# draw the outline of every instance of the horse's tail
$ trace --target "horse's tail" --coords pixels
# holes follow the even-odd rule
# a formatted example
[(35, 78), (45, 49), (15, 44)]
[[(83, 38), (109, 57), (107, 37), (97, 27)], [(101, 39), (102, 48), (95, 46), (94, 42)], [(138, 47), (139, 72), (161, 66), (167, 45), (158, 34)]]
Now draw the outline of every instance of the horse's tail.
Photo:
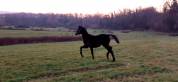
[(118, 43), (120, 43), (119, 39), (114, 35), (111, 34), (110, 36), (112, 36), (114, 40)]

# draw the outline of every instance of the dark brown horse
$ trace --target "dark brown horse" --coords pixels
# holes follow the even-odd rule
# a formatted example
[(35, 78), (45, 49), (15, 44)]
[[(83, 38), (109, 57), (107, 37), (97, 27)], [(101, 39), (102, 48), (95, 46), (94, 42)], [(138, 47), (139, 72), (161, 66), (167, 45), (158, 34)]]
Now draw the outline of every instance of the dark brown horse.
[(103, 47), (107, 49), (108, 53), (107, 51), (107, 58), (109, 61), (109, 53), (111, 53), (113, 60), (114, 61), (115, 61), (115, 57), (113, 51), (112, 52), (112, 47), (109, 45), (110, 41), (110, 36), (114, 38), (117, 43), (119, 43), (119, 41), (115, 35), (109, 34), (102, 34), (94, 36), (95, 35), (88, 34), (87, 30), (82, 26), (79, 26), (77, 31), (76, 34), (77, 35), (81, 34), (82, 36), (83, 41), (84, 45), (80, 47), (80, 51), (81, 57), (84, 57), (82, 53), (82, 48), (90, 48), (93, 60), (94, 58), (93, 48), (96, 48), (102, 45)]

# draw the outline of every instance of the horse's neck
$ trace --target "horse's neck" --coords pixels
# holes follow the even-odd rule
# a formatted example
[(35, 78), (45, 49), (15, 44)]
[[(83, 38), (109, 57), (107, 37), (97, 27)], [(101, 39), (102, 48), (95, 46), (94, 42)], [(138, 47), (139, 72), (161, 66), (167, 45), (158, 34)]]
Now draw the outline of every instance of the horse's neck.
[(83, 41), (85, 42), (89, 40), (91, 35), (87, 33), (88, 34), (82, 34)]
[(91, 39), (89, 38), (93, 35), (91, 35), (86, 31), (88, 30), (84, 30), (82, 34), (83, 42), (85, 43), (89, 43), (87, 42)]
[(86, 34), (82, 34), (82, 38), (85, 39), (86, 39), (90, 36), (87, 32)]
[(82, 35), (83, 40), (84, 39), (89, 37), (87, 36), (90, 36), (90, 34), (85, 30), (83, 30)]

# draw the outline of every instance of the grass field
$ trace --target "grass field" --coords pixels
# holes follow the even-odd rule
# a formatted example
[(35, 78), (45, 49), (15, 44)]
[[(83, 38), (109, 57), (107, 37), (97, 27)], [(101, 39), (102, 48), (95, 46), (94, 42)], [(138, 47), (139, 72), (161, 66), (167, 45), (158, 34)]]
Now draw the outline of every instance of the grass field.
[[(79, 48), (83, 43), (80, 41), (69, 42), (47, 43), (32, 44), (4, 46), (0, 46), (0, 82), (177, 82), (178, 80), (177, 75), (178, 77), (178, 37), (172, 37), (160, 34), (161, 33), (147, 32), (139, 32), (123, 33), (116, 31), (114, 32), (120, 39), (121, 44), (117, 44), (113, 41), (111, 44), (113, 47), (114, 52), (116, 56), (116, 62), (107, 61), (106, 56), (106, 50), (102, 47), (95, 49), (94, 54), (95, 52), (95, 60), (92, 60), (91, 55), (89, 49), (84, 49), (84, 58), (81, 58), (79, 52)], [(12, 37), (16, 37), (15, 35)]]

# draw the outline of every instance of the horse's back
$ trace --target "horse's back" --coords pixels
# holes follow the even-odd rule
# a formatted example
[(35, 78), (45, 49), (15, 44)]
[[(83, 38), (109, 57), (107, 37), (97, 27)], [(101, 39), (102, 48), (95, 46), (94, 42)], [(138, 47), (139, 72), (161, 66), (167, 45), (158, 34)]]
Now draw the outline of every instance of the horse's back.
[(97, 36), (101, 39), (107, 40), (111, 38), (108, 38), (111, 36), (108, 34), (101, 34)]
[(100, 39), (101, 43), (104, 44), (109, 44), (110, 40), (110, 35), (108, 34), (100, 34), (99, 36), (98, 34), (98, 39)]
[(88, 42), (89, 46), (96, 48), (94, 47), (99, 47), (101, 45), (108, 45), (110, 41), (109, 35), (105, 34), (101, 34), (99, 35), (89, 35), (91, 36), (87, 39), (89, 39), (89, 44)]

